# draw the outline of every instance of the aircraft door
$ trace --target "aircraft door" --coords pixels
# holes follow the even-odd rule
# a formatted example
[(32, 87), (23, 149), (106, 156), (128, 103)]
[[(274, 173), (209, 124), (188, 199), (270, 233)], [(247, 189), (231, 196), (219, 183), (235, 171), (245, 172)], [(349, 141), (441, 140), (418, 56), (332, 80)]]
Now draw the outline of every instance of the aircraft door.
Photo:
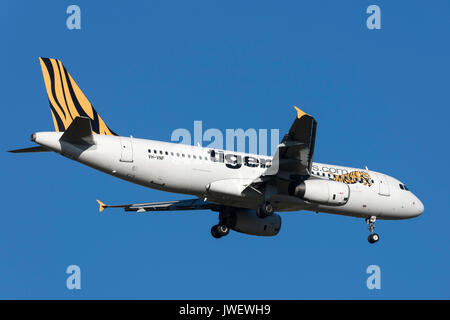
[(133, 156), (132, 139), (130, 138), (122, 138), (120, 139), (121, 147), (121, 156), (120, 161), (123, 162), (133, 162)]
[(380, 174), (376, 174), (378, 180), (379, 186), (379, 194), (382, 195), (386, 196), (390, 196), (390, 190), (386, 175)]

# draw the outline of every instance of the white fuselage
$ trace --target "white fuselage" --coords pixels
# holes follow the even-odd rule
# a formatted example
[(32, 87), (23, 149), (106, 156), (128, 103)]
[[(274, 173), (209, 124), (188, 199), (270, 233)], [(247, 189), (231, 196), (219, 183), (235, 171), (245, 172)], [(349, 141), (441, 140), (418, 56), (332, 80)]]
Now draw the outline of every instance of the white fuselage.
[[(144, 186), (165, 191), (193, 195), (218, 204), (253, 209), (268, 196), (255, 191), (240, 193), (263, 174), (270, 165), (271, 157), (228, 151), (216, 150), (212, 153), (210, 148), (126, 137), (103, 135), (94, 135), (95, 145), (87, 147), (81, 147), (59, 140), (62, 132), (39, 132), (34, 134), (34, 141), (39, 144), (74, 160), (119, 178)], [(285, 194), (271, 193), (269, 198), (277, 211), (290, 211), (307, 210), (360, 217), (375, 216), (380, 219), (403, 219), (415, 217), (421, 214), (424, 209), (420, 200), (411, 192), (403, 188), (399, 180), (381, 173), (369, 170), (317, 163), (313, 163), (311, 179), (335, 179), (336, 175), (341, 176), (356, 171), (363, 171), (369, 175), (371, 181), (344, 181), (350, 187), (350, 195), (347, 202), (340, 206), (331, 206), (316, 204)]]

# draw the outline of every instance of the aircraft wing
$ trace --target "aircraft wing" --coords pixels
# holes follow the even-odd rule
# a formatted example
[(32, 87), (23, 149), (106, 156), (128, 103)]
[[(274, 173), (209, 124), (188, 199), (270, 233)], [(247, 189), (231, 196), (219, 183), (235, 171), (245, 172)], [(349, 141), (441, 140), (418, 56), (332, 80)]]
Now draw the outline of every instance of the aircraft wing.
[(297, 180), (303, 176), (309, 176), (311, 172), (311, 166), (312, 166), (317, 122), (313, 117), (305, 113), (298, 108), (294, 107), (297, 111), (297, 116), (288, 133), (283, 138), (273, 158), (271, 167), (267, 169), (263, 176), (273, 176), (275, 175), (282, 179), (289, 180)]
[(99, 211), (102, 212), (106, 208), (124, 208), (125, 211), (145, 212), (152, 211), (166, 211), (189, 210), (204, 210), (208, 209), (213, 210), (218, 210), (219, 206), (210, 202), (203, 201), (202, 199), (197, 198), (195, 199), (173, 201), (158, 202), (146, 203), (131, 204), (115, 205), (107, 205), (98, 200), (96, 201), (100, 204)]

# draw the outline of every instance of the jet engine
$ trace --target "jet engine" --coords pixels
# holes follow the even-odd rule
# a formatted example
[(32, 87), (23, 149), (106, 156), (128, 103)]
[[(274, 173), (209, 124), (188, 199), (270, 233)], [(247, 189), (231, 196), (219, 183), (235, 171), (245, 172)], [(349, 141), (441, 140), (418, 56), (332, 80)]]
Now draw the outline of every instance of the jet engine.
[(274, 213), (273, 215), (263, 218), (259, 218), (256, 214), (256, 210), (238, 209), (231, 210), (227, 210), (227, 212), (221, 212), (222, 217), (220, 218), (225, 221), (227, 226), (231, 229), (235, 231), (251, 235), (262, 236), (274, 236), (278, 234), (281, 227), (281, 217), (277, 214)]
[(314, 179), (309, 179), (299, 183), (290, 183), (288, 191), (289, 195), (297, 197), (307, 201), (326, 205), (339, 206), (346, 204), (349, 198), (350, 190), (347, 184), (330, 180)]

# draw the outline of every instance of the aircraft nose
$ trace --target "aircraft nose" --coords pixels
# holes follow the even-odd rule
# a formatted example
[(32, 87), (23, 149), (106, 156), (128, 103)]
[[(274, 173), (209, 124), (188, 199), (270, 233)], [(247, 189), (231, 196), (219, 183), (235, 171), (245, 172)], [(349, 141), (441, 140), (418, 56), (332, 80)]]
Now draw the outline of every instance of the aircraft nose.
[(402, 208), (402, 217), (405, 218), (412, 218), (417, 217), (422, 214), (424, 210), (424, 206), (422, 202), (414, 195), (412, 193), (408, 193), (410, 194), (405, 198), (404, 197)]
[(418, 215), (422, 214), (424, 210), (424, 206), (422, 202), (421, 202), (416, 196), (414, 201), (413, 204), (415, 207), (418, 213)]

